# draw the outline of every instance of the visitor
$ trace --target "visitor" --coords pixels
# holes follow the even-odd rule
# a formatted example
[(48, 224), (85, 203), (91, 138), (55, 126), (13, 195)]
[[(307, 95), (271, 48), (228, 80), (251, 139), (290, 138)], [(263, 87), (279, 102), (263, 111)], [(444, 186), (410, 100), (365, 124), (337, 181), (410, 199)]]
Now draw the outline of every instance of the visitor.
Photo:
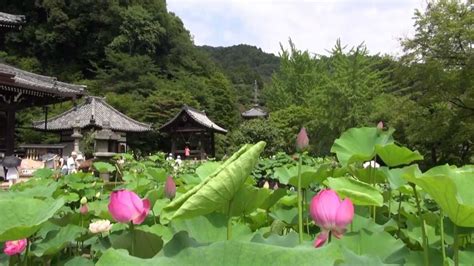
[(19, 179), (19, 172), (17, 167), (8, 167), (7, 169), (6, 178), (9, 182), (9, 187), (10, 187), (15, 184), (16, 184)]
[(189, 157), (190, 155), (190, 150), (188, 146), (186, 146), (184, 150), (184, 153), (185, 157)]
[(77, 173), (78, 164), (77, 160), (77, 154), (74, 150), (72, 153), (71, 151), (71, 155), (67, 160), (67, 174)]
[(173, 154), (171, 153), (169, 153), (167, 158), (165, 159), (168, 161), (173, 161), (174, 159)]

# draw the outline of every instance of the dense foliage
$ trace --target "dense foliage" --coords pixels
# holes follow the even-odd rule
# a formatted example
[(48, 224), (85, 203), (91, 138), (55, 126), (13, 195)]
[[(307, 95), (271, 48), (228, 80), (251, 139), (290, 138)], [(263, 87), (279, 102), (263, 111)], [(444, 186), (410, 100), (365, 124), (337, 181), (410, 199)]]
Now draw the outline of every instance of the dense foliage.
[[(371, 55), (365, 45), (346, 47), (338, 40), (328, 55), (316, 55), (300, 50), (290, 40), (288, 48), (283, 45), (279, 57), (264, 53), (258, 48), (246, 45), (227, 47), (196, 47), (180, 19), (174, 14), (168, 11), (164, 0), (104, 1), (62, 1), (46, 0), (6, 1), (1, 11), (26, 15), (28, 21), (21, 31), (6, 34), (0, 42), (0, 59), (24, 69), (55, 76), (66, 81), (87, 84), (90, 94), (107, 96), (107, 101), (119, 110), (140, 121), (152, 123), (155, 128), (173, 116), (184, 103), (206, 111), (209, 117), (232, 132), (225, 137), (218, 136), (218, 157), (236, 151), (241, 144), (263, 138), (275, 148), (265, 151), (271, 154), (280, 150), (295, 152), (292, 139), (300, 126), (306, 126), (316, 142), (312, 143), (309, 152), (314, 155), (327, 155), (334, 139), (351, 126), (374, 126), (379, 120), (398, 129), (395, 135), (400, 142), (417, 149), (425, 156), (422, 168), (442, 163), (465, 164), (473, 161), (474, 112), (473, 65), (473, 28), (465, 25), (471, 25), (474, 19), (469, 3), (460, 1), (436, 0), (429, 2), (425, 10), (415, 10), (415, 36), (400, 40), (406, 52), (399, 58), (383, 55)], [(41, 110), (29, 109), (18, 116), (20, 128), (17, 133), (20, 142), (57, 141), (53, 136), (47, 136), (27, 129), (32, 119), (42, 119)], [(252, 105), (252, 88), (255, 79), (261, 91), (260, 102), (270, 113), (269, 119), (261, 123), (252, 121), (244, 123), (238, 114)], [(135, 148), (147, 153), (166, 147), (166, 138), (155, 132), (132, 142)], [(54, 115), (70, 107), (70, 103), (52, 106), (49, 111)]]
[[(348, 129), (332, 144), (331, 151), (336, 157), (314, 158), (303, 151), (308, 142), (302, 142), (296, 157), (281, 153), (271, 157), (260, 157), (266, 146), (263, 141), (253, 145), (246, 144), (225, 161), (193, 162), (178, 165), (160, 153), (137, 160), (130, 154), (119, 155), (115, 165), (99, 162), (94, 164), (98, 176), (109, 175), (112, 182), (106, 182), (90, 173), (80, 173), (61, 176), (49, 169), (38, 170), (30, 181), (14, 185), (10, 191), (0, 193), (0, 203), (3, 213), (0, 217), (0, 244), (5, 247), (0, 259), (2, 264), (45, 265), (173, 265), (179, 264), (218, 265), (265, 265), (269, 263), (306, 265), (317, 261), (322, 265), (379, 265), (383, 264), (434, 265), (468, 264), (474, 260), (474, 246), (472, 239), (474, 224), (474, 206), (471, 189), (474, 165), (457, 166), (441, 165), (422, 172), (416, 163), (424, 158), (419, 153), (397, 144), (392, 134), (395, 130), (370, 127)], [(339, 233), (333, 229), (326, 245), (316, 241), (328, 231), (323, 223), (314, 216), (316, 212), (330, 219), (331, 203), (325, 200), (315, 205), (315, 195), (322, 198), (324, 193), (330, 193), (356, 207), (344, 211), (349, 212), (347, 228)], [(374, 160), (386, 166), (367, 166), (366, 161)]]

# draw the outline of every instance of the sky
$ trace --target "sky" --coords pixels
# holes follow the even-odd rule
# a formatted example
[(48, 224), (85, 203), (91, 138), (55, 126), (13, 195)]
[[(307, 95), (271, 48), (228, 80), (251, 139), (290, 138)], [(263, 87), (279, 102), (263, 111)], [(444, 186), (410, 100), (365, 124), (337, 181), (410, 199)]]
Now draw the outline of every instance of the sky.
[(180, 17), (186, 27), (190, 32), (196, 45), (229, 46), (240, 44), (247, 44), (256, 46), (267, 52), (277, 54), (281, 51), (280, 44), (287, 49), (289, 38), (293, 41), (298, 49), (307, 50), (316, 54), (327, 54), (339, 38), (342, 44), (350, 48), (365, 43), (370, 53), (388, 54), (396, 56), (402, 53), (399, 39), (412, 36), (414, 32), (413, 19), (414, 9), (424, 9), (426, 0), (252, 0), (168, 0), (168, 9)]

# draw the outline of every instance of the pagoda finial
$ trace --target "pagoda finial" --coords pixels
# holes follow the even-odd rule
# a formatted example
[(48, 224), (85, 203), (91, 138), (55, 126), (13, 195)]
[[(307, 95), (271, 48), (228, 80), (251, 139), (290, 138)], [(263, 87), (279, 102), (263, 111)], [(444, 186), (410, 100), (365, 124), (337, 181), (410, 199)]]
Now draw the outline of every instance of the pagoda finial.
[(258, 96), (258, 87), (257, 80), (255, 80), (254, 85), (254, 105), (257, 106), (259, 105)]

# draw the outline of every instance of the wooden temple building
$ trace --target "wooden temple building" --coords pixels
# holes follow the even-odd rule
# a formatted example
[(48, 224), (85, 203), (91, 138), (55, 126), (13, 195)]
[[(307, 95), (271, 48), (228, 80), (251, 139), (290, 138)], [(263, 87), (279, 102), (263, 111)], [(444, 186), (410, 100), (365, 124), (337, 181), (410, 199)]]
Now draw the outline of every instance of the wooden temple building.
[(262, 118), (266, 118), (268, 117), (268, 113), (262, 108), (260, 106), (258, 98), (258, 88), (257, 81), (255, 81), (254, 86), (254, 98), (253, 102), (254, 102), (253, 106), (251, 109), (247, 110), (241, 114), (242, 118), (247, 119)]
[(83, 136), (80, 134), (91, 130), (95, 132), (96, 143), (104, 143), (101, 141), (97, 142), (97, 139), (104, 140), (107, 145), (101, 151), (111, 153), (126, 152), (127, 133), (138, 133), (151, 131), (151, 125), (139, 122), (131, 118), (120, 112), (107, 103), (104, 98), (100, 97), (87, 96), (84, 102), (58, 115), (47, 120), (33, 122), (33, 127), (38, 130), (60, 133), (60, 142), (65, 145), (63, 153), (69, 154), (73, 150), (77, 150), (77, 141)]
[(15, 132), (15, 120), (16, 112), (34, 106), (45, 106), (51, 104), (77, 99), (83, 96), (85, 92), (85, 86), (79, 85), (75, 85), (57, 81), (57, 79), (53, 77), (44, 76), (25, 71), (5, 64), (0, 63), (0, 152), (10, 155), (14, 153), (15, 145), (14, 146)]
[[(181, 156), (181, 158), (188, 158), (206, 159), (206, 157), (215, 157), (215, 140), (214, 135), (215, 133), (226, 134), (227, 130), (219, 126), (209, 119), (205, 113), (205, 112), (197, 110), (188, 106), (184, 105), (178, 114), (160, 128), (160, 131), (169, 134), (171, 141), (171, 153), (175, 156)], [(190, 152), (189, 156), (185, 157), (185, 150), (186, 146)]]
[[(44, 76), (25, 71), (6, 64), (0, 63), (0, 153), (6, 155), (12, 155), (15, 151), (15, 141), (16, 113), (21, 110), (34, 106), (39, 107), (61, 102), (78, 99), (84, 95), (86, 87), (81, 85), (74, 85), (58, 81), (55, 77)], [(0, 12), (0, 41), (4, 40), (4, 34), (9, 31), (19, 30), (25, 22), (25, 17), (21, 15), (14, 15)]]

